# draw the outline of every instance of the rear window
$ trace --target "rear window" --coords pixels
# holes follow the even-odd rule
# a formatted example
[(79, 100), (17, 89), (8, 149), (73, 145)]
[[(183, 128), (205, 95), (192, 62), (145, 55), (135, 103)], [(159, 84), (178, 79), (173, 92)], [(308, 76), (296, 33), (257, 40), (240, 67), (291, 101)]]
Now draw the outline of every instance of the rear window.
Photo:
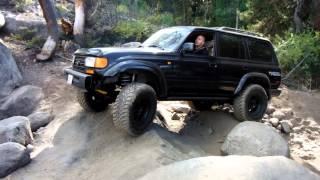
[(251, 60), (265, 62), (271, 62), (273, 58), (273, 49), (270, 43), (263, 41), (248, 39), (247, 42), (248, 42), (248, 46), (250, 58)]
[(232, 35), (225, 34), (221, 34), (219, 40), (219, 53), (218, 53), (220, 57), (227, 57), (232, 58), (245, 59), (245, 50), (243, 42), (241, 37)]

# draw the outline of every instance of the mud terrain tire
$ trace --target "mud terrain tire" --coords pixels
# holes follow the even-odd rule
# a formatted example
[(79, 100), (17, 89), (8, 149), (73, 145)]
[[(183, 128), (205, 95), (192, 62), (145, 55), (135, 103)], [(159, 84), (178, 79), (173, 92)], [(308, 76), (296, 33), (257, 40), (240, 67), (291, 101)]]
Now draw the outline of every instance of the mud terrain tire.
[(256, 85), (249, 85), (246, 89), (241, 92), (241, 94), (234, 99), (233, 107), (234, 109), (234, 116), (240, 121), (260, 121), (263, 117), (266, 111), (268, 103), (268, 97), (265, 90), (262, 86), (258, 85), (254, 84)]
[(104, 97), (103, 99), (103, 96), (99, 96), (93, 93), (87, 92), (78, 91), (77, 94), (77, 99), (80, 105), (85, 111), (92, 112), (101, 112), (105, 110), (108, 106), (110, 102), (106, 101)]
[(137, 83), (131, 83), (123, 88), (117, 97), (115, 102), (112, 107), (113, 121), (115, 127), (126, 132), (132, 136), (137, 136), (142, 134), (146, 131), (153, 120), (156, 112), (157, 105), (156, 94), (153, 88), (147, 84)]

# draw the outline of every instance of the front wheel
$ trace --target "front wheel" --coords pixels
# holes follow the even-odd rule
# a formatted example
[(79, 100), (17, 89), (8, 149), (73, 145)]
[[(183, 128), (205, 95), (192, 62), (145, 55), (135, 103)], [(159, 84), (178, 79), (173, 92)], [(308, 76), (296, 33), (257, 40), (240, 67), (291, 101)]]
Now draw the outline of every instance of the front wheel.
[(234, 114), (237, 119), (241, 121), (247, 121), (245, 120), (252, 121), (260, 121), (263, 117), (266, 111), (268, 103), (268, 97), (265, 90), (262, 86), (258, 85), (254, 84), (256, 85), (249, 85), (239, 96), (234, 99), (233, 108), (234, 106)]
[(85, 110), (89, 112), (100, 112), (106, 110), (110, 102), (103, 96), (96, 93), (90, 92), (86, 92), (78, 91), (77, 94), (77, 99), (81, 107)]
[(143, 134), (147, 129), (152, 122), (154, 118), (156, 111), (157, 105), (156, 94), (153, 88), (146, 84), (138, 83), (133, 83), (124, 87), (121, 91), (116, 99), (115, 103), (113, 105), (113, 122), (116, 128), (126, 131), (129, 135), (136, 136)]

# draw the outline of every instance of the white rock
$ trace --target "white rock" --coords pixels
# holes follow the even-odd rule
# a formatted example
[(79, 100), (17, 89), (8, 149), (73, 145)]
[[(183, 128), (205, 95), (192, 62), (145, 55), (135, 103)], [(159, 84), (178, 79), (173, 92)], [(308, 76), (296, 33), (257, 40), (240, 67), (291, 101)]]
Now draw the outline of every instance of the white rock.
[(279, 124), (279, 119), (277, 118), (272, 118), (268, 121), (273, 125), (271, 126), (277, 127)]
[(150, 172), (138, 180), (203, 180), (211, 180), (215, 179), (220, 180), (292, 180), (319, 180), (320, 177), (303, 166), (287, 158), (279, 156), (261, 157), (239, 156), (227, 156), (225, 157), (216, 156), (196, 158), (178, 162), (162, 167)]
[(8, 118), (1, 121), (0, 122), (0, 145), (1, 143), (10, 142), (15, 142), (23, 145), (27, 145), (31, 143), (33, 139), (33, 137), (30, 126), (30, 122), (29, 122), (28, 118), (20, 116), (13, 116), (15, 117)]
[(278, 110), (276, 111), (272, 114), (272, 117), (277, 118), (280, 120), (284, 119), (285, 118), (285, 114), (281, 111)]
[(17, 169), (24, 166), (30, 162), (31, 160), (30, 155), (26, 148), (20, 144), (11, 142), (6, 142), (8, 143), (0, 144), (0, 178), (4, 178), (5, 177)]
[(3, 14), (1, 12), (0, 14), (0, 30), (3, 26), (4, 28), (5, 22), (5, 18)]
[(290, 108), (285, 108), (280, 110), (285, 114), (286, 119), (289, 119), (293, 117), (294, 115), (294, 113), (292, 109)]
[(188, 114), (191, 110), (190, 106), (189, 106), (185, 104), (173, 104), (171, 107), (172, 111), (179, 113), (183, 113)]
[(243, 122), (239, 124), (228, 134), (226, 139), (221, 148), (222, 153), (228, 155), (243, 155), (264, 156), (289, 156), (289, 149), (288, 144), (281, 135), (278, 134), (274, 128), (261, 123), (247, 121), (249, 122)]
[(267, 114), (269, 115), (276, 111), (275, 107), (271, 105), (269, 105), (266, 111)]

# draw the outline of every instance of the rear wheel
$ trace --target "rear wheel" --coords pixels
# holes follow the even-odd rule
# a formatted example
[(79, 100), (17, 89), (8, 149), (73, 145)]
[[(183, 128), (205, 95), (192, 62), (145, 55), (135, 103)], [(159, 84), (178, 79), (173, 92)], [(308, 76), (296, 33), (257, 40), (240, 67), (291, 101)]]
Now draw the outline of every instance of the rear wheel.
[(239, 96), (234, 99), (233, 108), (234, 106), (234, 114), (237, 119), (241, 121), (247, 121), (245, 120), (254, 121), (260, 121), (263, 117), (266, 111), (268, 103), (268, 97), (265, 90), (262, 86), (258, 85), (249, 85)]
[(196, 101), (192, 101), (192, 104), (195, 109), (199, 111), (211, 110), (211, 108), (213, 104), (213, 102), (209, 101), (205, 101), (201, 100), (203, 101), (199, 100), (194, 100)]
[(156, 94), (153, 88), (146, 84), (138, 83), (133, 83), (124, 87), (121, 91), (116, 99), (115, 103), (113, 105), (113, 120), (115, 127), (125, 131), (129, 134), (133, 136), (137, 136), (144, 133), (152, 122), (154, 118), (156, 112), (157, 102), (156, 98)]
[(96, 93), (90, 92), (86, 92), (78, 91), (77, 94), (77, 99), (82, 108), (87, 111), (92, 112), (100, 112), (105, 110), (111, 102), (107, 100), (107, 98), (103, 96)]

